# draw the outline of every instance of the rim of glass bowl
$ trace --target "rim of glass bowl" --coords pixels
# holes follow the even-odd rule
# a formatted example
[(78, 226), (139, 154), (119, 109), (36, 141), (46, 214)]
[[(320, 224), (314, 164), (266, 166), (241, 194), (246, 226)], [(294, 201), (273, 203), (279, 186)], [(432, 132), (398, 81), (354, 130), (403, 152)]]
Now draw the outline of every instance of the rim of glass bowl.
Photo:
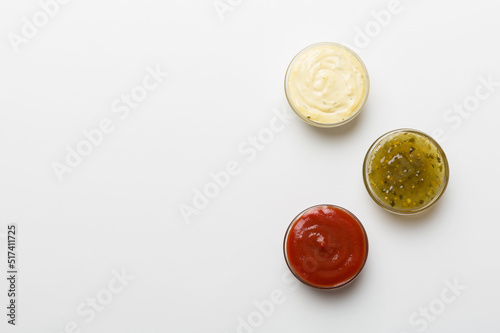
[[(374, 142), (367, 151), (363, 164), (363, 178), (366, 189), (373, 200), (381, 207), (390, 212), (401, 215), (411, 215), (420, 213), (428, 209), (435, 204), (444, 193), (447, 187), (449, 178), (449, 166), (447, 157), (442, 148), (430, 135), (418, 130), (407, 128), (403, 128), (399, 129), (393, 130), (382, 135), (377, 139)], [(438, 193), (434, 197), (427, 205), (415, 209), (403, 210), (397, 209), (386, 204), (375, 195), (368, 181), (368, 161), (374, 150), (384, 139), (391, 135), (398, 133), (402, 133), (404, 132), (408, 132), (420, 135), (424, 137), (434, 144), (443, 158), (444, 172), (443, 182), (442, 183)]]
[[(284, 82), (285, 94), (287, 100), (289, 105), (296, 115), (304, 121), (309, 124), (317, 127), (328, 128), (337, 127), (345, 124), (349, 122), (355, 118), (361, 111), (364, 107), (368, 98), (370, 90), (370, 81), (368, 72), (366, 67), (364, 63), (360, 57), (352, 50), (344, 45), (338, 43), (332, 42), (321, 42), (312, 44), (304, 48), (296, 54), (289, 64), (286, 73)], [(366, 87), (365, 93), (362, 101), (359, 106), (353, 114), (349, 117), (341, 121), (333, 123), (323, 123), (312, 120), (308, 118), (298, 111), (295, 107), (293, 103), (290, 99), (288, 89), (288, 81), (289, 75), (291, 68), (296, 60), (304, 53), (310, 49), (322, 45), (329, 45), (338, 47), (343, 49), (347, 51), (353, 55), (360, 63), (365, 75)]]
[[(367, 260), (368, 256), (369, 248), (369, 243), (366, 231), (362, 223), (353, 213), (346, 209), (342, 207), (336, 205), (328, 204), (318, 204), (305, 209), (301, 212), (292, 220), (287, 229), (285, 235), (283, 244), (283, 248), (285, 260), (288, 267), (292, 273), (299, 281), (308, 286), (312, 287), (316, 289), (325, 290), (333, 290), (338, 289), (345, 286), (349, 284), (356, 279), (363, 269)], [(288, 237), (292, 228), (304, 213), (314, 208), (326, 206), (338, 209), (343, 211), (350, 215), (358, 224), (361, 228), (364, 237), (366, 248), (365, 250), (363, 262), (358, 271), (349, 279), (339, 284), (332, 286), (320, 286), (310, 283), (302, 278), (293, 268), (288, 259), (287, 247), (287, 243)]]

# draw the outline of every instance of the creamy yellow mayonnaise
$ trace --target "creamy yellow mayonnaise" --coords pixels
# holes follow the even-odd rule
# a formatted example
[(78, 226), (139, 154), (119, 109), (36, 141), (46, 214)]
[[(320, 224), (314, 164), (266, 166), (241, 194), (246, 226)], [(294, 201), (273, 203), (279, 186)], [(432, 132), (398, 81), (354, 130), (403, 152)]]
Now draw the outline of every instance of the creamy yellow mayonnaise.
[(338, 44), (330, 43), (322, 43), (310, 46), (299, 53), (292, 62), (287, 73), (286, 84), (286, 91), (287, 97), (293, 109), (307, 120), (320, 125), (334, 125), (345, 121), (357, 114), (363, 105), (368, 94), (369, 86), (367, 71), (360, 59), (350, 50)]

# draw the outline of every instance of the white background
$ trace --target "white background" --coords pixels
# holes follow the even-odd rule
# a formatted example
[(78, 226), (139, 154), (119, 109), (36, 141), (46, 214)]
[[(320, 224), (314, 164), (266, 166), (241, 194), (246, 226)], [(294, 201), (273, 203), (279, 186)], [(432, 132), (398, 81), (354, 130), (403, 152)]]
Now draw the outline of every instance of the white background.
[[(376, 25), (372, 11), (387, 10), (390, 0), (336, 1), (222, 1), (233, 10), (218, 13), (212, 0), (171, 1), (145, 0), (74, 1), (59, 5), (59, 12), (15, 51), (8, 34), (20, 35), (24, 22), (42, 9), (37, 1), (1, 0), (0, 7), (0, 153), (0, 186), (1, 332), (10, 332), (338, 332), (419, 332), (483, 332), (500, 331), (498, 188), (500, 86), (463, 117), (452, 112), (454, 105), (472, 101), (482, 78), (500, 82), (499, 2), (494, 0), (460, 1), (402, 0), (385, 28)], [(356, 120), (337, 129), (316, 129), (293, 117), (252, 160), (237, 147), (251, 147), (247, 140), (264, 132), (278, 112), (291, 114), (283, 92), (283, 79), (288, 63), (302, 47), (321, 41), (340, 42), (354, 49), (366, 63), (372, 83), (368, 104)], [(361, 170), (364, 155), (373, 141), (386, 131), (408, 126), (432, 134), (440, 127), (447, 138), (440, 141), (449, 158), (451, 173), (449, 187), (439, 203), (426, 213), (411, 218), (386, 213), (371, 200), (364, 187)], [(318, 203), (331, 203), (350, 209), (363, 223), (369, 236), (370, 252), (364, 271), (354, 283), (336, 292), (321, 292), (297, 284), (286, 268), (281, 245), (289, 221), (302, 210)], [(6, 227), (17, 222), (19, 233), (18, 326), (7, 325), (6, 242)], [(81, 163), (59, 181), (51, 165), (64, 162), (67, 150), (85, 139), (81, 131), (95, 129), (104, 117), (112, 120), (115, 128)], [(234, 159), (242, 171), (187, 223), (179, 211), (180, 204), (191, 205), (196, 190), (211, 182), (210, 173), (222, 170)], [(123, 121), (110, 108), (116, 99), (140, 85), (150, 66), (170, 75)], [(116, 295), (106, 290), (116, 271), (135, 277)], [(76, 311), (97, 295), (107, 303), (91, 318)], [(440, 302), (441, 294), (451, 297), (446, 281), (466, 287), (449, 303)], [(369, 46), (355, 41), (356, 30), (372, 29)], [(431, 305), (438, 314), (427, 320), (417, 313)], [(268, 307), (271, 293), (282, 293), (280, 304)], [(268, 317), (260, 314), (255, 302), (267, 305)], [(253, 322), (255, 327), (238, 328), (239, 319)]]

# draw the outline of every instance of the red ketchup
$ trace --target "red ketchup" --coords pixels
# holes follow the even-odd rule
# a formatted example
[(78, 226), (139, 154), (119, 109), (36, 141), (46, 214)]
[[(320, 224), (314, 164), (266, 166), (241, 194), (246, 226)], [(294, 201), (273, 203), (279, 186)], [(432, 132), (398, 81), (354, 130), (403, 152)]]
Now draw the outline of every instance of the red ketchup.
[(285, 235), (284, 246), (285, 259), (290, 270), (300, 281), (309, 286), (321, 289), (333, 289), (341, 287), (355, 279), (362, 269), (366, 261), (368, 253), (368, 239), (364, 228), (360, 221), (350, 212), (340, 207), (331, 205), (319, 205), (308, 208), (297, 216), (291, 223)]

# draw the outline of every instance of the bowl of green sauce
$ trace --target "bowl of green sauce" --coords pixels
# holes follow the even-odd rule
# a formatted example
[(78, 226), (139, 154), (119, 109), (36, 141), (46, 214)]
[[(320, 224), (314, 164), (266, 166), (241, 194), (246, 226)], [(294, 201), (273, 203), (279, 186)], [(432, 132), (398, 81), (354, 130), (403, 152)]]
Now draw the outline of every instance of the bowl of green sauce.
[(368, 192), (374, 201), (380, 206), (393, 213), (400, 214), (414, 214), (419, 213), (434, 205), (443, 194), (447, 186), (449, 177), (449, 168), (447, 159), (444, 152), (437, 142), (428, 135), (420, 131), (412, 129), (399, 129), (388, 132), (377, 139), (368, 150), (363, 165), (363, 172), (364, 182)]

